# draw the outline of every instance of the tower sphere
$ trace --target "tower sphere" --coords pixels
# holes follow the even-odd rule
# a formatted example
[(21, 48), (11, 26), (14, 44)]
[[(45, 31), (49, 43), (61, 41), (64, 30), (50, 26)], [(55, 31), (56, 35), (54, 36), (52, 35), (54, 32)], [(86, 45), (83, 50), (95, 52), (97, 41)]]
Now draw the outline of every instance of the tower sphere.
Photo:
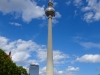
[(50, 15), (53, 17), (54, 15), (55, 17), (55, 11), (53, 7), (52, 8), (53, 3), (51, 2), (48, 3), (48, 7), (45, 12), (45, 13), (47, 17)]

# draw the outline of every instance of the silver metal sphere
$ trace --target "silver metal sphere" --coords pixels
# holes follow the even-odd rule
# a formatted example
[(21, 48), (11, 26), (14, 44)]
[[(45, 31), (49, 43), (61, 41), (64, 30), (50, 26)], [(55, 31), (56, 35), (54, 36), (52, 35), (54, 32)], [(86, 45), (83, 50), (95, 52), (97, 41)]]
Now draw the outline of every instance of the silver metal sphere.
[(53, 17), (54, 15), (55, 17), (55, 11), (53, 7), (52, 8), (53, 3), (51, 2), (48, 3), (48, 7), (45, 12), (45, 13), (47, 17), (50, 15)]

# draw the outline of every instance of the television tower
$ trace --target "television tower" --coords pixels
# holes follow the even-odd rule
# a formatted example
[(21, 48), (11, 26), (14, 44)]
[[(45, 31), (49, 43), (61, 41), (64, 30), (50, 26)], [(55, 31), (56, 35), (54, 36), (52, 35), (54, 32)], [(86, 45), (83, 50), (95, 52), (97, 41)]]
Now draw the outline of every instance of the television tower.
[(46, 71), (46, 75), (54, 75), (53, 68), (53, 56), (52, 43), (52, 17), (56, 16), (55, 15), (55, 11), (53, 7), (51, 6), (53, 6), (53, 2), (50, 0), (49, 0), (47, 9), (46, 9), (45, 13), (48, 18), (48, 42), (47, 55), (47, 62)]

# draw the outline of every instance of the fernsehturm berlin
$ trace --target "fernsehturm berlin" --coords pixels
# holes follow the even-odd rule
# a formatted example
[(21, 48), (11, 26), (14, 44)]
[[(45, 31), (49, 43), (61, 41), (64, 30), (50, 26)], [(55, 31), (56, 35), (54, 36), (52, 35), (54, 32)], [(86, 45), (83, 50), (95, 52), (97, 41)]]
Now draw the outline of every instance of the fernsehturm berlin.
[(54, 75), (53, 64), (53, 56), (52, 43), (52, 17), (56, 16), (55, 15), (55, 11), (53, 7), (51, 6), (53, 6), (53, 2), (50, 0), (49, 0), (48, 4), (48, 8), (46, 9), (45, 13), (48, 18), (48, 42), (47, 55), (47, 62), (46, 71), (46, 75)]

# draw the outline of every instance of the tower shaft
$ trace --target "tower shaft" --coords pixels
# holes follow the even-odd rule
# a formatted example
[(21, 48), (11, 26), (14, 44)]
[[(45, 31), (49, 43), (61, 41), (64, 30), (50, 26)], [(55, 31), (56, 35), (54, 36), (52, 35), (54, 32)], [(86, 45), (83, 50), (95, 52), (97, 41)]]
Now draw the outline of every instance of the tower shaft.
[(47, 62), (46, 75), (53, 75), (53, 56), (52, 43), (52, 16), (50, 14), (48, 17), (48, 44), (47, 57)]
[(48, 8), (46, 9), (45, 13), (48, 18), (48, 42), (47, 55), (47, 62), (46, 71), (46, 75), (54, 75), (53, 68), (53, 56), (52, 43), (52, 17), (56, 16), (55, 15), (55, 11), (53, 7), (52, 8), (53, 3), (50, 1), (52, 0), (50, 0), (48, 4)]

